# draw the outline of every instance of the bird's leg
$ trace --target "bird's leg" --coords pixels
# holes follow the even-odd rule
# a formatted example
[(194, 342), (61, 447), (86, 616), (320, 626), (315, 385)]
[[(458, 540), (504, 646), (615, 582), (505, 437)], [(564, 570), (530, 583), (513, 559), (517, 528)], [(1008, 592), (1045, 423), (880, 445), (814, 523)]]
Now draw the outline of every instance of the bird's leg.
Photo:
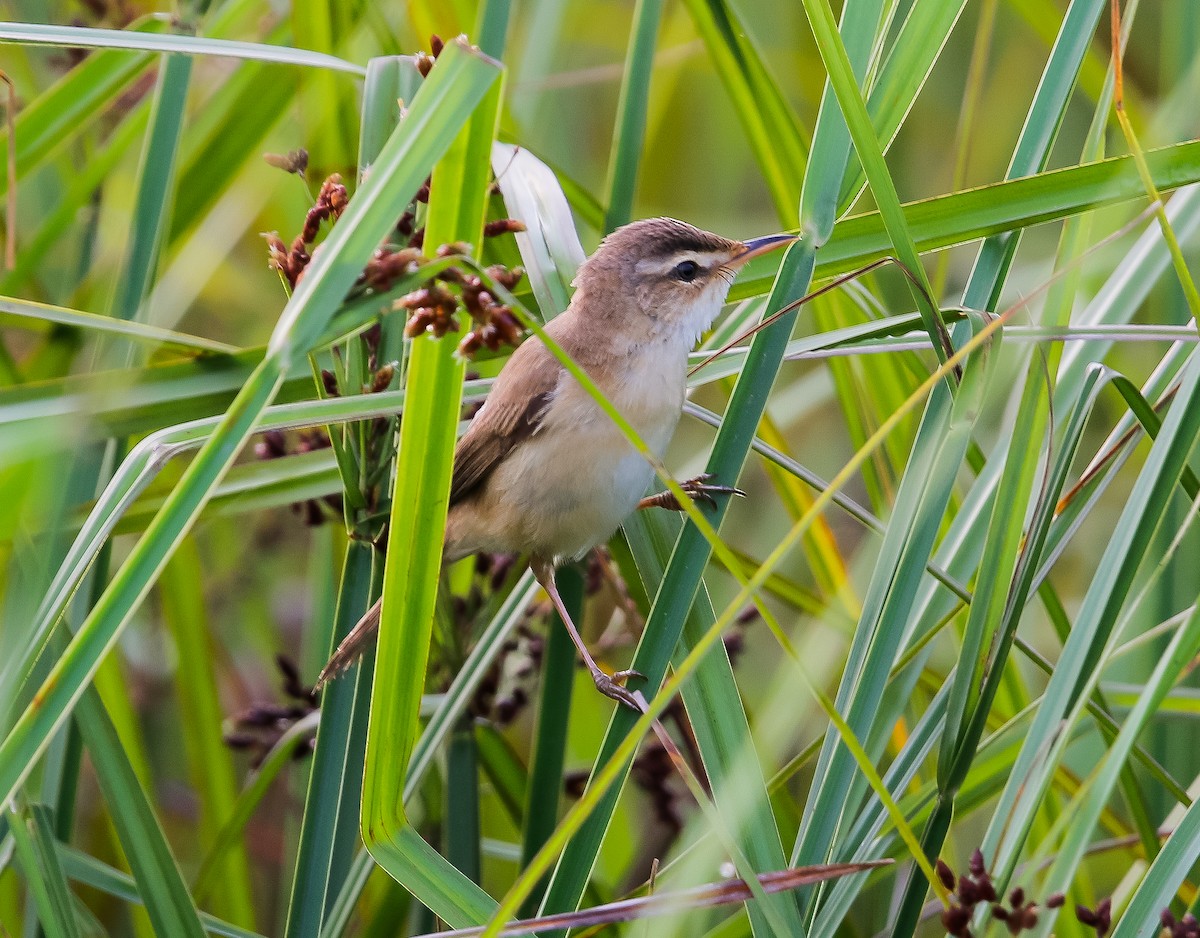
[(570, 616), (556, 587), (553, 564), (541, 558), (532, 558), (530, 564), (537, 581), (547, 593), (591, 675), (596, 687), (602, 694), (628, 706), (638, 712), (643, 712), (643, 707), (633, 692), (623, 686), (623, 682), (632, 677), (643, 677), (639, 672), (632, 670), (621, 671), (610, 675), (601, 670), (590, 653)]
[[(735, 495), (744, 498), (745, 492), (735, 487), (709, 484), (714, 477), (711, 473), (705, 473), (692, 479), (680, 483), (683, 489), (693, 500), (707, 504), (711, 508), (716, 509), (715, 495)], [(655, 507), (673, 511), (683, 511), (682, 507), (672, 491), (668, 490), (640, 499), (638, 510)]]

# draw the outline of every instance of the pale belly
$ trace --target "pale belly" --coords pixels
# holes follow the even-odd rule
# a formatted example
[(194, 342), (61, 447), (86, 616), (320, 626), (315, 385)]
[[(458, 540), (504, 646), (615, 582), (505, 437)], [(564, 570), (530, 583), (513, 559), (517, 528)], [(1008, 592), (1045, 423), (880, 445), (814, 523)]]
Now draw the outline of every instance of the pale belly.
[[(577, 557), (610, 537), (635, 508), (655, 475), (650, 463), (630, 445), (616, 425), (574, 384), (554, 404), (543, 425), (496, 469), (483, 496), (456, 508), (451, 516), (447, 547), (450, 557), (482, 550), (528, 553), (555, 561)], [(626, 387), (613, 394), (614, 402), (660, 460), (677, 426), (683, 399), (683, 381), (676, 387)]]

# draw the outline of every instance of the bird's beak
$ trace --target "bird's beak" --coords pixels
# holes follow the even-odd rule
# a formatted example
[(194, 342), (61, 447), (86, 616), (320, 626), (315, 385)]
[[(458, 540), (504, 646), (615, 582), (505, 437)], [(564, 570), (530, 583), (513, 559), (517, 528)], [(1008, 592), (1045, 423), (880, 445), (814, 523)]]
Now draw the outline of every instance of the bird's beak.
[(732, 259), (729, 266), (740, 267), (753, 258), (782, 246), (790, 243), (798, 239), (800, 235), (783, 233), (749, 239), (741, 243), (743, 250)]

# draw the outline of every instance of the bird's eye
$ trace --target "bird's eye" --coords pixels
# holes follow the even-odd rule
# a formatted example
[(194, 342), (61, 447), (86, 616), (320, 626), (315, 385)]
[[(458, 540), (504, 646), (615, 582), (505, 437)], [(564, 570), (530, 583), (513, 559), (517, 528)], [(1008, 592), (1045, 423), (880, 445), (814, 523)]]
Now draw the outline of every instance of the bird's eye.
[(700, 270), (700, 266), (694, 261), (690, 260), (685, 260), (676, 265), (673, 270), (673, 276), (677, 279), (684, 282), (692, 282), (696, 277)]

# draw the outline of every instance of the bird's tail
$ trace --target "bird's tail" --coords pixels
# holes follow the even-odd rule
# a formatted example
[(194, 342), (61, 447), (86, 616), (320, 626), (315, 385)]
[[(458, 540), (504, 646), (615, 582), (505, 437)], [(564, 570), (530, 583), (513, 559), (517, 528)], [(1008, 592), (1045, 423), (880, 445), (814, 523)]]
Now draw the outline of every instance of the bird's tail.
[(376, 601), (340, 643), (318, 677), (313, 690), (320, 689), (324, 684), (348, 670), (360, 657), (370, 642), (374, 641), (379, 628), (381, 605), (381, 599)]

